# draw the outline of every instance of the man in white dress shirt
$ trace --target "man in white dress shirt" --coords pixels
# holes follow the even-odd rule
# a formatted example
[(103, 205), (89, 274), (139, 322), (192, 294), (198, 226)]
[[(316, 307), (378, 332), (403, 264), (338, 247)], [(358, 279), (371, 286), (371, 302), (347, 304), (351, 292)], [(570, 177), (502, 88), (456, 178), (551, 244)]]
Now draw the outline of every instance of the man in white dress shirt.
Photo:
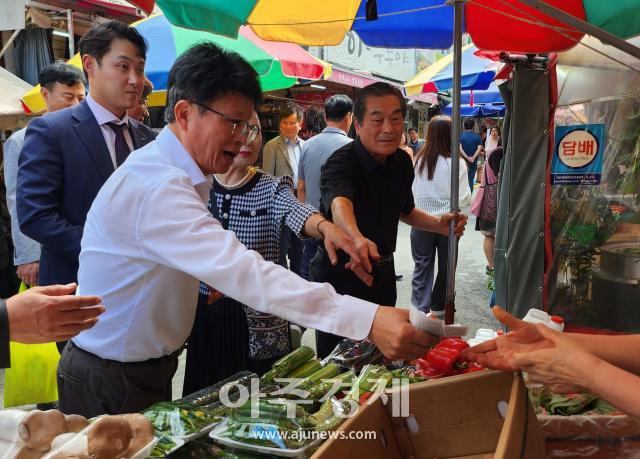
[(106, 310), (97, 325), (74, 338), (63, 352), (58, 371), (60, 410), (91, 416), (139, 411), (158, 401), (171, 399), (171, 380), (177, 367), (177, 357), (192, 328), (195, 314), (199, 280), (257, 310), (281, 316), (290, 321), (359, 340), (369, 336), (389, 359), (408, 358), (420, 356), (436, 338), (411, 327), (407, 310), (384, 307), (351, 297), (338, 295), (329, 284), (310, 283), (278, 265), (266, 262), (255, 252), (248, 250), (210, 214), (207, 208), (213, 173), (226, 171), (255, 127), (247, 123), (262, 96), (255, 71), (239, 56), (209, 43), (195, 46), (179, 57), (170, 73), (166, 120), (168, 124), (155, 141), (131, 155), (124, 165), (114, 172), (98, 194), (87, 216), (80, 255), (79, 294), (100, 295)]

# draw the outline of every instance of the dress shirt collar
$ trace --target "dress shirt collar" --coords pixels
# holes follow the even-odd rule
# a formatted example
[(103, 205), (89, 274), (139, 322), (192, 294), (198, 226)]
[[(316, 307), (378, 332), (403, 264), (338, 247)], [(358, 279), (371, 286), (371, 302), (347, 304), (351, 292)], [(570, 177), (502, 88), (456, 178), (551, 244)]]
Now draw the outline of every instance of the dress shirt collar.
[(156, 141), (161, 150), (170, 158), (174, 165), (184, 170), (188, 175), (195, 187), (206, 182), (210, 187), (213, 182), (212, 176), (205, 176), (203, 172), (172, 131), (167, 125), (162, 130), (156, 139)]
[(90, 109), (97, 121), (100, 126), (101, 126), (107, 123), (124, 124), (129, 124), (129, 118), (126, 112), (122, 119), (119, 118), (92, 98), (91, 94), (89, 93), (86, 98), (87, 103)]
[(364, 146), (358, 136), (354, 142), (355, 153), (358, 159), (364, 166), (367, 172), (372, 172), (379, 167), (384, 167), (389, 164), (389, 161), (397, 152), (390, 156), (386, 158), (384, 164), (378, 162), (368, 151)]
[(287, 138), (286, 137), (282, 136), (287, 146), (296, 146), (300, 144), (300, 140), (301, 140), (298, 136), (292, 141)]
[(346, 137), (347, 135), (342, 129), (334, 127), (327, 127), (323, 129), (322, 133), (337, 133), (345, 136)]

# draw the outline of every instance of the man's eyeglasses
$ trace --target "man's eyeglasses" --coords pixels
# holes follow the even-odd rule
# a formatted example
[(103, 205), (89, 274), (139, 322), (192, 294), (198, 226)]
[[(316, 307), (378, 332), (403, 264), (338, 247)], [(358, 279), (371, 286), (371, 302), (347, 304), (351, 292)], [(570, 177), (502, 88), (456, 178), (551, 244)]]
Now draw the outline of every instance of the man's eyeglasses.
[(195, 104), (206, 110), (218, 115), (224, 120), (232, 124), (232, 130), (231, 132), (232, 136), (236, 136), (241, 137), (247, 135), (246, 143), (249, 144), (260, 134), (260, 129), (258, 126), (250, 124), (245, 120), (238, 120), (230, 117), (216, 110), (209, 107), (202, 103), (195, 102)]

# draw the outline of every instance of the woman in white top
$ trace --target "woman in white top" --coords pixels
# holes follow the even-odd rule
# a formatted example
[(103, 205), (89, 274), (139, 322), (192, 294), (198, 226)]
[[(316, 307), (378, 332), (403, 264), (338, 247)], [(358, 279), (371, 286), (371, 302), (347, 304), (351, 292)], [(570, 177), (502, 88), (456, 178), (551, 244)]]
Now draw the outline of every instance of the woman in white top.
[[(428, 126), (425, 146), (415, 155), (415, 176), (412, 188), (416, 206), (434, 215), (440, 215), (450, 211), (451, 179), (451, 118), (444, 116), (433, 117)], [(448, 255), (448, 236), (416, 229), (411, 230), (411, 247), (415, 266), (412, 279), (412, 304), (424, 312), (431, 311), (434, 315), (443, 316), (446, 296), (446, 267)], [(459, 206), (462, 207), (469, 202), (471, 194), (468, 184), (467, 169), (464, 161), (456, 155), (459, 165)], [(434, 285), (434, 269), (436, 250), (438, 257), (438, 274)]]
[(500, 146), (501, 133), (498, 125), (491, 128), (489, 137), (486, 139), (485, 146), (485, 158), (488, 158), (489, 154), (499, 146)]

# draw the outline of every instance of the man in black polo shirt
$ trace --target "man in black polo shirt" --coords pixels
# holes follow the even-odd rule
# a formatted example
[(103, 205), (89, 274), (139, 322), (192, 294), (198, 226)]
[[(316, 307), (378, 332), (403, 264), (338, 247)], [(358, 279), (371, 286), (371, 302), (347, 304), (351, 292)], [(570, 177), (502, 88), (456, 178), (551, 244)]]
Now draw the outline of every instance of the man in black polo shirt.
[[(407, 154), (398, 148), (404, 127), (404, 116), (406, 112), (406, 103), (400, 91), (387, 83), (378, 82), (363, 88), (354, 106), (355, 125), (357, 136), (356, 140), (337, 150), (326, 162), (322, 170), (321, 181), (321, 212), (350, 235), (360, 254), (364, 269), (369, 273), (368, 283), (364, 283), (345, 266), (350, 262), (343, 252), (338, 263), (332, 266), (325, 250), (321, 248), (311, 264), (310, 273), (312, 281), (329, 282), (338, 292), (381, 304), (396, 305), (396, 290), (393, 254), (395, 250), (399, 219), (411, 226), (428, 231), (448, 234), (449, 221), (458, 217), (451, 213), (438, 217), (430, 215), (415, 206), (411, 189), (414, 176), (411, 160)], [(319, 358), (328, 355), (342, 338), (328, 333), (316, 331), (316, 345)], [(460, 214), (456, 227), (458, 237), (463, 233), (467, 218)]]

